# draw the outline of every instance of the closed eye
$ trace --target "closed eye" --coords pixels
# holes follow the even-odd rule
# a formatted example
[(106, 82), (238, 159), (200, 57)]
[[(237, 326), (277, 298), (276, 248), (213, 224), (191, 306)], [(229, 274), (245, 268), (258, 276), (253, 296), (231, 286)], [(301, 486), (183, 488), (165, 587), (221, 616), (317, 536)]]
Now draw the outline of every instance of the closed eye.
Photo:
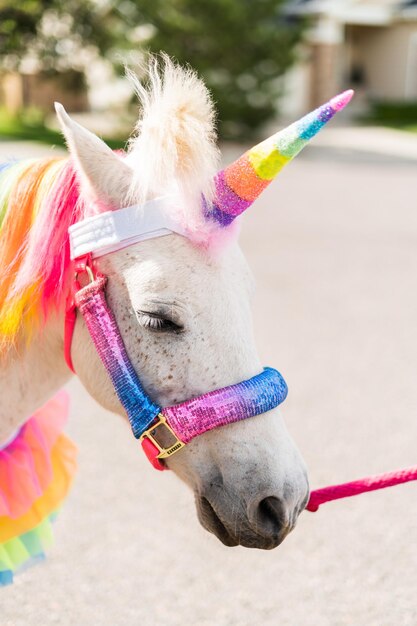
[(184, 331), (184, 327), (171, 319), (154, 313), (139, 310), (136, 313), (139, 324), (144, 328), (154, 332), (179, 334)]

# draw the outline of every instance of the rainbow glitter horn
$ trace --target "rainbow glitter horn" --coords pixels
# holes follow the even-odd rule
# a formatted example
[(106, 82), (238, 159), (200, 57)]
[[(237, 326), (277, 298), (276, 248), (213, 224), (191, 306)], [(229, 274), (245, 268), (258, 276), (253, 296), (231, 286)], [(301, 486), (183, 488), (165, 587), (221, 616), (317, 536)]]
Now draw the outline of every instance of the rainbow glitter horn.
[(207, 219), (217, 222), (222, 227), (228, 226), (234, 219), (248, 208), (288, 162), (292, 160), (336, 113), (344, 108), (349, 102), (354, 94), (353, 90), (347, 90), (333, 98), (328, 102), (289, 126), (260, 143), (246, 152), (236, 161), (218, 173), (215, 177), (215, 196), (212, 204), (205, 203), (204, 212)]

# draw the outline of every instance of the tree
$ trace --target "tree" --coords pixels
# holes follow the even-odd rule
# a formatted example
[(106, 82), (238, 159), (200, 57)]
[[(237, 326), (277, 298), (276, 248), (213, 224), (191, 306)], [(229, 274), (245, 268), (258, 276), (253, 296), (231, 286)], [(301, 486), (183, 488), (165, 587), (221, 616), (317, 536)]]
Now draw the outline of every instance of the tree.
[(44, 70), (80, 69), (86, 58), (85, 51), (97, 51), (119, 65), (123, 53), (138, 47), (155, 52), (163, 50), (183, 64), (189, 64), (203, 76), (214, 97), (219, 113), (219, 129), (222, 136), (232, 138), (252, 135), (275, 114), (278, 100), (282, 90), (280, 79), (295, 60), (295, 51), (302, 34), (303, 26), (301, 22), (292, 20), (285, 15), (284, 7), (288, 0), (99, 0), (21, 0), (14, 2), (0, 0), (0, 59), (4, 67), (18, 69), (23, 55), (36, 57)]
[(152, 51), (164, 50), (182, 63), (188, 63), (203, 76), (213, 95), (219, 111), (219, 129), (222, 136), (232, 138), (252, 135), (267, 121), (276, 114), (277, 103), (283, 89), (280, 79), (296, 60), (296, 47), (302, 37), (303, 23), (286, 17), (284, 11), (285, 0), (169, 0), (129, 0), (132, 22), (152, 25), (146, 44)]
[(28, 59), (37, 60), (41, 70), (83, 69), (84, 59), (80, 53), (89, 49), (96, 50), (105, 55), (116, 42), (115, 34), (120, 30), (121, 20), (118, 14), (116, 1), (101, 7), (93, 0), (21, 0), (17, 1), (0, 0), (0, 59), (3, 69), (20, 71), (23, 61)]

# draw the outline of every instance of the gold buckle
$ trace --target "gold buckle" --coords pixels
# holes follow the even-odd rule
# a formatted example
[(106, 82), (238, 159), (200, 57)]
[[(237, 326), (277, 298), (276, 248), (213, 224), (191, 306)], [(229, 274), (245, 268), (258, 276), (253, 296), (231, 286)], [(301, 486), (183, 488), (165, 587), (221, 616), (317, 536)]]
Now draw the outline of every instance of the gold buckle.
[[(155, 423), (141, 435), (140, 440), (141, 441), (145, 438), (151, 439), (151, 441), (159, 451), (157, 458), (162, 459), (170, 457), (184, 447), (185, 443), (180, 440), (169, 425), (166, 420), (165, 416), (161, 413), (158, 416), (158, 421)], [(163, 426), (163, 430), (159, 433), (164, 437), (168, 432), (169, 434), (168, 438), (174, 441), (168, 445), (157, 440), (157, 430)]]

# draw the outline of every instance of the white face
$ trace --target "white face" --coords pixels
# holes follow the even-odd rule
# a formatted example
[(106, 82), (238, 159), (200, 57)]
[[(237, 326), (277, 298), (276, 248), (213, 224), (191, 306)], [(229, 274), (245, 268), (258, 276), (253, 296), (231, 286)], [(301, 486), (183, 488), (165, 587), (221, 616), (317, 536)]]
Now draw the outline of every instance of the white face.
[[(178, 403), (194, 396), (250, 378), (262, 370), (254, 345), (250, 307), (252, 280), (244, 258), (236, 243), (231, 243), (213, 257), (177, 234), (140, 243), (97, 260), (99, 270), (109, 277), (107, 292), (108, 302), (116, 317), (127, 351), (145, 389), (152, 399), (163, 406)], [(249, 547), (272, 548), (279, 544), (292, 528), (307, 499), (308, 487), (304, 464), (284, 425), (278, 409), (216, 430), (198, 437), (168, 461), (169, 467), (194, 490), (199, 518), (204, 527), (213, 532), (227, 545), (241, 544)], [(90, 393), (106, 408), (124, 414), (110, 382), (88, 337), (88, 333), (82, 321), (78, 319), (72, 349), (75, 369)]]
[[(146, 391), (154, 401), (163, 406), (174, 404), (206, 392), (246, 380), (262, 371), (253, 340), (250, 306), (251, 278), (244, 259), (236, 243), (230, 242), (213, 255), (176, 234), (142, 242), (99, 259), (98, 268), (108, 279), (107, 298), (115, 316), (130, 359)], [(286, 430), (278, 409), (265, 414), (213, 430), (198, 437), (168, 460), (169, 467), (194, 490), (200, 523), (227, 545), (241, 545), (266, 549), (276, 547), (292, 528), (308, 497), (308, 485), (304, 463)], [(168, 63), (164, 82), (154, 79), (152, 97), (143, 97), (144, 112), (141, 122), (140, 144), (124, 159), (119, 158), (103, 142), (71, 120), (62, 108), (56, 110), (84, 187), (102, 206), (116, 208), (126, 206), (126, 197), (135, 202), (167, 193), (177, 182), (188, 200), (194, 183), (195, 202), (183, 206), (195, 207), (199, 220), (203, 179), (210, 182), (218, 154), (212, 143), (212, 108), (204, 86), (193, 77)], [(75, 369), (89, 391), (104, 407), (123, 414), (110, 381), (96, 353), (82, 320), (78, 318), (72, 348)], [(133, 186), (138, 195), (132, 197)]]

